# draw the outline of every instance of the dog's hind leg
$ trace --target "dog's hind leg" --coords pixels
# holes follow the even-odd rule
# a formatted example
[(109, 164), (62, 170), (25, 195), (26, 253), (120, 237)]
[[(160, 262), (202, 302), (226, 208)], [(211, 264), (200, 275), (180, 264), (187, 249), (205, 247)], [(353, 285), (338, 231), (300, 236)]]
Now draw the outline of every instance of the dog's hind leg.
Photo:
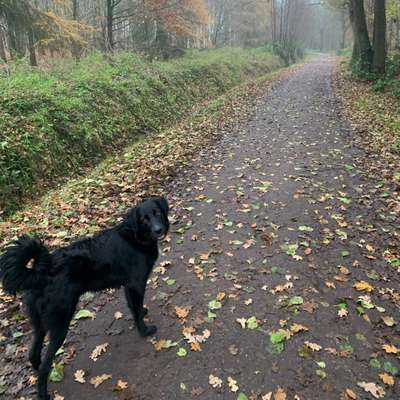
[(33, 330), (33, 334), (34, 336), (32, 345), (29, 354), (29, 360), (35, 370), (38, 370), (41, 362), (41, 353), (46, 332), (41, 320), (40, 315), (36, 307), (36, 303), (34, 298), (27, 300), (27, 309), (29, 317)]
[(144, 317), (145, 317), (147, 313), (147, 309), (143, 307), (144, 297), (144, 290), (140, 291), (135, 288), (129, 287), (125, 287), (125, 293), (128, 305), (133, 315), (139, 334), (143, 337), (150, 336), (156, 333), (157, 329), (156, 326), (147, 326), (144, 321)]
[(69, 320), (64, 322), (62, 326), (52, 327), (49, 332), (49, 337), (50, 341), (47, 350), (46, 354), (40, 366), (38, 380), (38, 400), (50, 400), (51, 398), (48, 393), (47, 390), (48, 377), (52, 367), (53, 361), (58, 350), (62, 345), (64, 341), (68, 331), (69, 325)]

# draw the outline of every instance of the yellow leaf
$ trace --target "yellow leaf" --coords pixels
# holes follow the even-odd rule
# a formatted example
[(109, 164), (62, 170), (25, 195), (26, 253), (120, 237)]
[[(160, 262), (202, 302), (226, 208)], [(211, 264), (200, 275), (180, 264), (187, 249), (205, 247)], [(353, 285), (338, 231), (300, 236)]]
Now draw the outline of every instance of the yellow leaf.
[(166, 348), (167, 341), (164, 339), (162, 339), (154, 343), (154, 346), (156, 351), (160, 351), (164, 348)]
[(359, 291), (363, 291), (372, 292), (374, 288), (368, 282), (364, 281), (360, 281), (356, 283), (355, 283), (353, 287), (357, 290)]
[(112, 375), (107, 374), (103, 374), (99, 376), (97, 376), (95, 377), (90, 380), (90, 383), (96, 388), (100, 385), (107, 380), (111, 379), (112, 377)]
[(290, 327), (290, 331), (294, 334), (296, 334), (300, 332), (308, 331), (309, 329), (307, 327), (300, 324), (296, 324), (296, 323)]
[(400, 348), (399, 350), (396, 346), (390, 344), (386, 344), (381, 347), (386, 351), (386, 353), (392, 354), (396, 354), (400, 352)]
[(217, 295), (216, 299), (219, 301), (225, 300), (224, 299), (226, 296), (227, 295), (223, 292), (219, 292)]
[(358, 386), (362, 388), (367, 392), (372, 394), (373, 397), (378, 398), (383, 398), (385, 395), (386, 394), (384, 389), (380, 386), (372, 382), (366, 383), (368, 382), (357, 382)]
[(228, 385), (230, 389), (233, 393), (236, 393), (239, 389), (238, 384), (237, 386), (237, 381), (232, 378), (233, 377), (228, 377)]
[(117, 382), (117, 383), (113, 388), (114, 391), (122, 391), (128, 388), (128, 382), (122, 381), (124, 380), (119, 379)]
[(320, 345), (307, 341), (303, 343), (305, 344), (305, 345), (313, 351), (319, 351), (323, 348)]
[(379, 374), (380, 379), (381, 377), (382, 382), (386, 384), (386, 385), (393, 386), (395, 382), (393, 376), (390, 375), (386, 373), (383, 373)]

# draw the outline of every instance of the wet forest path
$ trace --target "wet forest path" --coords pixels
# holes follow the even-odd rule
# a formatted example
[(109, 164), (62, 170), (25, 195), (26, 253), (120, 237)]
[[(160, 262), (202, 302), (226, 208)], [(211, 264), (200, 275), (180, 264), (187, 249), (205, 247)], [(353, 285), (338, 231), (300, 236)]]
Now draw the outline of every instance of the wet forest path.
[[(67, 399), (132, 399), (136, 400), (215, 399), (290, 399), (313, 400), (398, 398), (400, 394), (397, 380), (399, 337), (397, 308), (399, 280), (384, 256), (394, 228), (394, 218), (382, 218), (382, 200), (373, 195), (377, 182), (369, 181), (362, 173), (364, 153), (352, 145), (350, 127), (339, 112), (333, 89), (335, 59), (323, 57), (306, 64), (282, 79), (268, 95), (252, 117), (236, 127), (211, 149), (203, 149), (198, 160), (171, 185), (169, 197), (173, 207), (170, 239), (161, 246), (163, 253), (151, 279), (146, 299), (150, 321), (159, 327), (155, 338), (144, 340), (138, 337), (121, 291), (96, 296), (88, 308), (97, 311), (95, 320), (81, 320), (68, 337), (65, 348), (75, 348), (74, 359), (66, 366), (64, 381), (50, 386)], [(105, 350), (95, 363), (90, 356), (95, 347), (107, 343)], [(86, 383), (75, 382), (74, 374), (77, 370), (84, 370)]]

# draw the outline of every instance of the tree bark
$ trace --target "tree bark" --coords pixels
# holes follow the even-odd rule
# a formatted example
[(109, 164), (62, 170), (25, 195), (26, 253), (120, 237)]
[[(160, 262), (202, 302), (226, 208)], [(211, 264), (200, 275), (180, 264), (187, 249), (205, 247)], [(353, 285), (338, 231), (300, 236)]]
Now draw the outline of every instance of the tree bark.
[(3, 31), (0, 27), (0, 58), (6, 63), (8, 62), (7, 57), (5, 46), (5, 44)]
[(37, 67), (38, 65), (36, 54), (34, 36), (33, 31), (30, 29), (29, 29), (27, 35), (28, 33), (28, 45), (30, 60), (30, 65), (33, 67)]
[(387, 52), (386, 47), (386, 0), (375, 0), (374, 15), (374, 27), (373, 50), (373, 63), (372, 67), (374, 72), (382, 75), (385, 71), (386, 59)]
[[(74, 21), (78, 21), (78, 0), (73, 0), (72, 5), (72, 17)], [(77, 63), (80, 61), (81, 50), (78, 45), (74, 44), (73, 44), (72, 48), (72, 52), (75, 59)]]
[(352, 26), (354, 37), (354, 43), (352, 63), (356, 64), (358, 63), (361, 70), (368, 73), (371, 69), (373, 53), (368, 33), (364, 4), (364, 0), (350, 0), (350, 5), (349, 9), (350, 15), (350, 19)]
[(108, 52), (112, 52), (114, 48), (113, 30), (114, 10), (114, 1), (112, 0), (107, 0), (107, 8), (106, 23), (107, 27), (106, 48)]

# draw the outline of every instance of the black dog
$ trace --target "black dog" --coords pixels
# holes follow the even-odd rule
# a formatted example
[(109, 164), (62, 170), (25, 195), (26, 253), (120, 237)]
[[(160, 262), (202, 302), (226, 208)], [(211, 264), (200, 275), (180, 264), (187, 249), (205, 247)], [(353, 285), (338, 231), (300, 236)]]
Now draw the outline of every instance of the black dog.
[[(165, 237), (169, 229), (168, 214), (168, 202), (163, 198), (153, 198), (132, 209), (122, 223), (91, 238), (83, 239), (50, 253), (38, 239), (24, 236), (8, 247), (0, 260), (0, 276), (4, 290), (10, 293), (26, 292), (24, 298), (34, 333), (34, 340), (30, 352), (29, 359), (33, 367), (39, 371), (38, 380), (38, 400), (48, 400), (47, 385), (48, 376), (57, 350), (62, 346), (66, 336), (80, 296), (87, 291), (98, 291), (109, 288), (117, 288), (124, 286), (128, 305), (133, 315), (139, 334), (144, 337), (156, 333), (156, 326), (146, 326), (144, 320), (147, 310), (143, 306), (146, 284), (158, 256), (158, 241)], [(41, 352), (46, 334), (49, 334), (49, 345), (42, 363)], [(33, 259), (33, 267), (29, 268), (28, 263)]]

